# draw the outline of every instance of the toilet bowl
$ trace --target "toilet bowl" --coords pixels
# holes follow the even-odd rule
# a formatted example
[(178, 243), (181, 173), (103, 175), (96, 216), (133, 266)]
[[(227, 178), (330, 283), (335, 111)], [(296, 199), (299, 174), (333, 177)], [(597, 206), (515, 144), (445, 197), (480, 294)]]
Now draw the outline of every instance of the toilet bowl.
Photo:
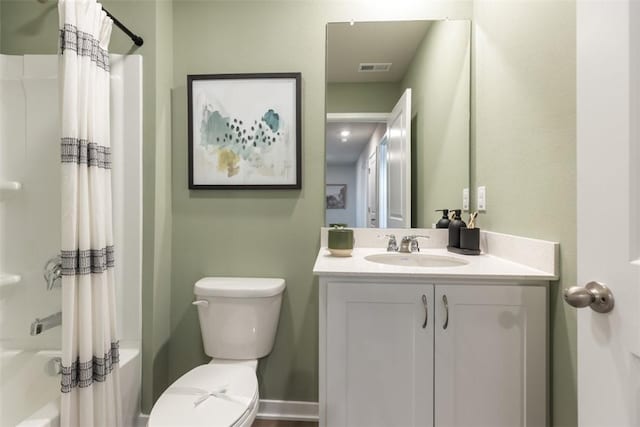
[(259, 403), (258, 383), (256, 375), (257, 359), (266, 356), (272, 349), (278, 322), (282, 296), (285, 286), (284, 279), (244, 278), (226, 278), (208, 277), (200, 280), (193, 286), (196, 299), (193, 304), (197, 306), (205, 353), (213, 358), (210, 363), (198, 366), (185, 374), (168, 387), (152, 408), (148, 423), (149, 427), (180, 427), (200, 426), (223, 427), (249, 427), (255, 419)]
[(160, 397), (152, 409), (148, 423), (149, 427), (205, 426), (214, 427), (249, 427), (255, 419), (258, 407), (258, 385), (255, 373), (252, 369), (246, 366), (208, 364), (198, 366), (185, 374), (173, 383)]

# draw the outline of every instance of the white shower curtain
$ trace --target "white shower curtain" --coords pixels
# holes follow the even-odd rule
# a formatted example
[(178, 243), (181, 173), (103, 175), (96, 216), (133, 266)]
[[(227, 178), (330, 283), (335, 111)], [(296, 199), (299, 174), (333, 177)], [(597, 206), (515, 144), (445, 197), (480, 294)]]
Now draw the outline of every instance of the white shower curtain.
[(109, 97), (110, 85), (108, 46), (113, 23), (95, 0), (59, 0), (60, 42), (61, 124), (62, 202), (62, 302), (63, 324), (62, 342), (61, 425), (85, 427), (96, 426), (114, 427), (122, 425), (118, 364), (119, 359), (116, 321), (112, 219)]

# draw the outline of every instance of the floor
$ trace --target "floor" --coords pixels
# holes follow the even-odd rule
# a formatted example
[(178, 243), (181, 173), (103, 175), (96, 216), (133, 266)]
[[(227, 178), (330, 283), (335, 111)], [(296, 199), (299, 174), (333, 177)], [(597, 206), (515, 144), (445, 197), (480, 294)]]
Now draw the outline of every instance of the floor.
[(300, 421), (292, 421), (270, 420), (260, 420), (256, 419), (252, 425), (252, 427), (318, 427), (318, 422)]

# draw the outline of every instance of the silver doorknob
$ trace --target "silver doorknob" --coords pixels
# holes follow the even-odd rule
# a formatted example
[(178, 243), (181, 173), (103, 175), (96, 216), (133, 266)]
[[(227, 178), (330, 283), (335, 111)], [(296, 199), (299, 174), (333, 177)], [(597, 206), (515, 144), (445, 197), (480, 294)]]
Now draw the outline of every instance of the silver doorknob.
[(570, 305), (579, 308), (590, 306), (595, 311), (601, 313), (608, 313), (614, 308), (614, 298), (610, 289), (603, 284), (593, 281), (583, 287), (576, 286), (564, 290), (564, 300)]

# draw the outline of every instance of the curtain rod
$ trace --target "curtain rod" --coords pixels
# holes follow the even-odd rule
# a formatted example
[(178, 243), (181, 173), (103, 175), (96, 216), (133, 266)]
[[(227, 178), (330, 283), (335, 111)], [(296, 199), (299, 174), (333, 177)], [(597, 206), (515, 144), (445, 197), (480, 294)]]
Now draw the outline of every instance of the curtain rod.
[(122, 30), (126, 35), (130, 37), (133, 42), (136, 46), (142, 46), (144, 42), (143, 38), (137, 35), (130, 30), (116, 18), (107, 10), (103, 6), (102, 9), (107, 15), (107, 16), (111, 18), (115, 26)]
[[(143, 38), (137, 35), (130, 30), (116, 18), (106, 9), (101, 5), (102, 9), (108, 17), (112, 19), (114, 25), (115, 25), (121, 30), (128, 36), (130, 37), (133, 42), (136, 46), (142, 46), (144, 42)], [(47, 3), (47, 0), (37, 0), (41, 3)]]

